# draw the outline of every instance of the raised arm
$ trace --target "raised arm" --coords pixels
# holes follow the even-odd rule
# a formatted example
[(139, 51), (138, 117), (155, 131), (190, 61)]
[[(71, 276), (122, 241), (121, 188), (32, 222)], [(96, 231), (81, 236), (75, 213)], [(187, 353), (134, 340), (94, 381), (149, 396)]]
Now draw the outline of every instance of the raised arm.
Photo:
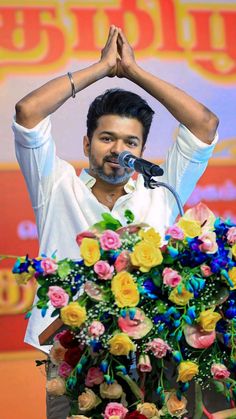
[(179, 122), (183, 124), (195, 135), (203, 142), (209, 144), (213, 141), (217, 127), (219, 122), (217, 116), (203, 105), (182, 90), (167, 82), (160, 79), (141, 68), (136, 62), (132, 48), (121, 30), (120, 29), (118, 39), (118, 51), (121, 58), (118, 64), (117, 71), (117, 75), (120, 77), (125, 77), (141, 87), (158, 100)]
[[(52, 80), (30, 93), (22, 99), (16, 104), (16, 122), (27, 128), (32, 128), (43, 119), (54, 112), (67, 100), (72, 96), (72, 84), (67, 74)], [(72, 73), (72, 78), (75, 89), (75, 94), (98, 80), (106, 76), (112, 77), (116, 75), (117, 61), (117, 46), (118, 28), (111, 26), (106, 44), (102, 50), (100, 60), (96, 63), (84, 69)]]

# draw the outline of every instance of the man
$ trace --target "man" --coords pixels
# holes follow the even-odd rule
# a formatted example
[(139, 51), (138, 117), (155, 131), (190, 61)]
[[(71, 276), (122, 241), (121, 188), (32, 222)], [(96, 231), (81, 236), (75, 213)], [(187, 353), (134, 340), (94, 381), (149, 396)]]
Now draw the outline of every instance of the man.
[[(124, 209), (129, 209), (134, 213), (136, 222), (144, 221), (157, 229), (163, 235), (165, 228), (173, 222), (177, 214), (177, 208), (172, 195), (161, 187), (154, 190), (145, 189), (141, 174), (135, 183), (131, 178), (132, 172), (129, 168), (119, 167), (118, 156), (122, 151), (129, 151), (136, 156), (141, 156), (144, 149), (153, 114), (146, 102), (137, 95), (117, 89), (109, 91), (95, 99), (88, 112), (87, 133), (84, 137), (84, 152), (89, 160), (89, 172), (83, 171), (78, 178), (71, 165), (56, 157), (54, 143), (51, 136), (49, 115), (56, 111), (69, 98), (96, 81), (105, 77), (124, 77), (141, 87), (159, 101), (181, 123), (177, 140), (169, 152), (164, 167), (164, 174), (161, 180), (166, 181), (175, 188), (185, 202), (192, 191), (198, 179), (204, 171), (215, 144), (218, 119), (213, 113), (184, 92), (140, 68), (135, 60), (133, 51), (121, 29), (111, 26), (106, 44), (102, 51), (100, 60), (89, 67), (50, 81), (21, 100), (16, 105), (16, 120), (13, 126), (16, 142), (16, 154), (27, 183), (36, 218), (40, 243), (40, 253), (45, 253), (49, 256), (56, 251), (58, 260), (67, 257), (79, 259), (79, 249), (75, 240), (76, 235), (101, 219), (101, 213), (109, 211), (124, 224)], [(26, 334), (26, 342), (47, 352), (49, 347), (39, 347), (38, 336), (51, 322), (50, 314), (43, 319), (37, 308), (32, 314)], [(48, 419), (65, 419), (69, 411), (69, 403), (65, 396), (55, 399), (51, 397), (48, 401)]]

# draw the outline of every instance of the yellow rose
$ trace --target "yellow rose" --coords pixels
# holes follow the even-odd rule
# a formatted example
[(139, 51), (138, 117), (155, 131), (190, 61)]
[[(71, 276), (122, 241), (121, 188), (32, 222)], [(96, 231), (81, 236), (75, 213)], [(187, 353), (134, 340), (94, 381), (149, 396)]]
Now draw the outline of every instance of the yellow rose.
[(130, 351), (135, 351), (136, 348), (134, 344), (127, 334), (123, 333), (118, 333), (112, 337), (108, 342), (110, 346), (110, 352), (111, 354), (121, 356), (119, 355), (124, 355), (128, 356)]
[(174, 288), (171, 292), (168, 299), (177, 305), (183, 306), (181, 305), (186, 305), (189, 301), (194, 296), (191, 292), (187, 291), (185, 287), (183, 285), (181, 293), (178, 292), (178, 287)]
[(100, 386), (100, 394), (103, 399), (118, 399), (122, 396), (123, 392), (122, 386), (115, 381), (111, 384), (107, 384), (106, 382), (101, 383)]
[(29, 265), (28, 272), (24, 272), (20, 274), (16, 273), (15, 275), (14, 273), (14, 277), (18, 285), (24, 285), (28, 282), (33, 278), (35, 273), (35, 269)]
[(199, 368), (197, 364), (191, 361), (184, 361), (180, 363), (178, 367), (178, 376), (177, 381), (180, 381), (185, 382), (190, 381), (197, 373), (198, 375)]
[(228, 271), (229, 276), (234, 285), (235, 286), (229, 288), (232, 290), (235, 290), (236, 288), (236, 267), (234, 267)]
[(149, 272), (151, 268), (161, 264), (163, 260), (163, 257), (161, 252), (159, 248), (157, 248), (151, 243), (145, 240), (143, 240), (135, 245), (134, 248), (133, 252), (130, 256), (132, 264), (139, 267), (141, 272)]
[(160, 247), (161, 245), (161, 237), (159, 233), (154, 230), (156, 229), (153, 228), (151, 228), (147, 230), (146, 231), (142, 230), (139, 231), (139, 235), (142, 239), (151, 243), (156, 247)]
[(48, 393), (49, 394), (53, 396), (60, 396), (64, 394), (66, 390), (65, 383), (65, 382), (61, 377), (57, 377), (52, 379), (51, 379), (46, 382), (46, 389)]
[(98, 241), (96, 239), (88, 238), (84, 238), (80, 246), (80, 251), (82, 259), (83, 258), (85, 266), (91, 266), (95, 264), (100, 258), (100, 250)]
[(65, 418), (68, 419), (91, 419), (93, 418), (82, 415), (72, 415), (72, 416)]
[(200, 235), (202, 231), (200, 222), (192, 220), (185, 219), (181, 217), (177, 224), (183, 231), (186, 237), (192, 238), (196, 237)]
[(74, 327), (80, 327), (82, 323), (86, 320), (87, 316), (86, 315), (86, 309), (83, 307), (77, 302), (71, 302), (66, 306), (61, 309), (60, 313), (62, 322), (67, 325)]
[(187, 399), (182, 395), (181, 400), (177, 397), (175, 392), (171, 392), (167, 394), (166, 399), (166, 406), (168, 410), (168, 413), (172, 416), (178, 417), (182, 417), (185, 413), (187, 413), (186, 407), (187, 403)]
[(236, 242), (232, 247), (231, 251), (234, 258), (235, 260), (236, 258)]
[(69, 419), (91, 419), (93, 418), (82, 415), (73, 415), (69, 417), (66, 418)]
[(116, 304), (120, 307), (135, 307), (139, 302), (139, 292), (136, 284), (135, 283), (131, 274), (125, 271), (121, 271), (116, 275), (113, 278), (111, 282), (111, 289), (115, 297)]
[(96, 395), (91, 389), (85, 388), (85, 391), (78, 396), (78, 405), (79, 409), (81, 412), (85, 412), (90, 410), (94, 408), (99, 404), (101, 403), (101, 399), (97, 396)]
[(146, 403), (141, 403), (137, 405), (137, 409), (139, 413), (143, 414), (145, 416), (149, 419), (151, 419), (155, 416), (156, 417), (160, 417), (159, 412), (154, 403), (144, 402)]
[(199, 323), (203, 330), (207, 332), (213, 332), (215, 329), (216, 323), (221, 319), (221, 315), (218, 313), (213, 311), (213, 309), (208, 309), (210, 310), (206, 310), (200, 313), (198, 320)]

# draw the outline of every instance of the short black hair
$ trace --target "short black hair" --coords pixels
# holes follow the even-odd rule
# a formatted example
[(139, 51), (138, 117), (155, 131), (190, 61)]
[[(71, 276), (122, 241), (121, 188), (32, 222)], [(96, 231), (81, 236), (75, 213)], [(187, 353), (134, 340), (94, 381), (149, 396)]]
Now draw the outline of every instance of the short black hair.
[(96, 97), (90, 105), (87, 116), (87, 135), (90, 141), (91, 141), (93, 134), (97, 127), (99, 118), (105, 115), (117, 115), (122, 117), (135, 118), (143, 125), (143, 142), (142, 147), (145, 145), (152, 121), (154, 112), (144, 99), (137, 94), (132, 92), (117, 88), (107, 90), (102, 94)]

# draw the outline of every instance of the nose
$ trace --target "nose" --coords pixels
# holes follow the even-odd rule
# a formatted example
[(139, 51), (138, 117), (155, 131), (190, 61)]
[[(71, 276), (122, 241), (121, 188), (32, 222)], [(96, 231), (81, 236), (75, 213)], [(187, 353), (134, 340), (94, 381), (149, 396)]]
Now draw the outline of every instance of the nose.
[(112, 144), (112, 145), (111, 149), (110, 149), (112, 153), (118, 155), (123, 151), (125, 150), (125, 146), (123, 140), (119, 139), (115, 140)]

